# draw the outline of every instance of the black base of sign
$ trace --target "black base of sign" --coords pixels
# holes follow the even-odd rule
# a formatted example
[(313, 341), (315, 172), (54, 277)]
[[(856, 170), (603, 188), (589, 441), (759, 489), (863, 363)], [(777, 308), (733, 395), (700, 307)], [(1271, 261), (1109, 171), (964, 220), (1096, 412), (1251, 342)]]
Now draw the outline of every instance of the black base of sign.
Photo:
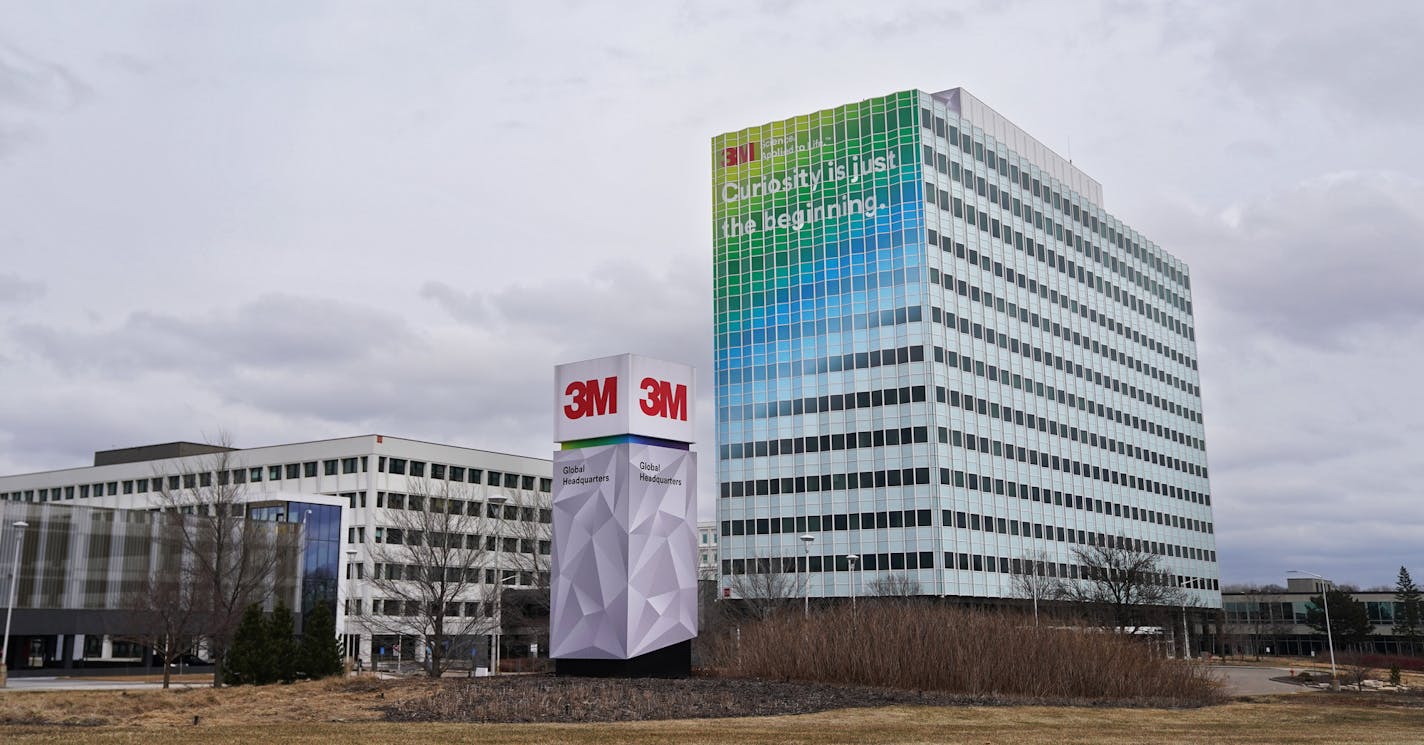
[(625, 660), (585, 659), (573, 659), (563, 658), (555, 660), (555, 673), (559, 676), (594, 677), (688, 677), (691, 672), (691, 639)]

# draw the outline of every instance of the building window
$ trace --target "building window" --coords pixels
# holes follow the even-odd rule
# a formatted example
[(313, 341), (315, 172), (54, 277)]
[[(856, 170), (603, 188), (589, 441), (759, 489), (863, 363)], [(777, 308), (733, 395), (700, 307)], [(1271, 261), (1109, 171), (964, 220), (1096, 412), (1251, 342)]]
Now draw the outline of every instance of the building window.
[(342, 474), (352, 474), (357, 472), (357, 460), (354, 456), (349, 458), (343, 458), (341, 462), (342, 464)]
[(302, 464), (303, 472), (303, 476), (309, 478), (317, 476), (317, 462), (314, 461), (310, 462), (306, 462)]
[(268, 481), (276, 481), (282, 479), (282, 470), (280, 465), (273, 465), (268, 467)]
[(426, 464), (425, 462), (413, 460), (409, 462), (409, 475), (416, 477), (424, 477)]
[(431, 478), (439, 480), (445, 480), (447, 476), (447, 467), (442, 464), (431, 464)]
[(287, 464), (285, 467), (286, 479), (295, 479), (299, 478), (300, 472), (300, 464)]
[(526, 475), (521, 477), (521, 487), (523, 490), (530, 491), (534, 490), (535, 486), (535, 477)]
[(449, 473), (448, 480), (455, 482), (464, 482), (466, 477), (465, 474), (465, 467), (451, 466), (449, 468)]
[(405, 475), (407, 462), (405, 459), (390, 458), (388, 462), (388, 473), (396, 475)]
[(487, 483), (490, 486), (500, 486), (502, 478), (501, 472), (489, 471)]
[(255, 467), (250, 469), (250, 481), (254, 483), (262, 482), (263, 478), (263, 469), (260, 467)]

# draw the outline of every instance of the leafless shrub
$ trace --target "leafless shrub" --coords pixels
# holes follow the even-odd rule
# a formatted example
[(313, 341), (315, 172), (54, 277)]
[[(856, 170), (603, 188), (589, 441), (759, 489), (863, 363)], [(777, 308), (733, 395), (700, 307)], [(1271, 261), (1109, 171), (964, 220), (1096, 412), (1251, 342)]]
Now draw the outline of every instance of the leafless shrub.
[(1374, 679), (1376, 670), (1369, 663), (1365, 655), (1356, 650), (1351, 650), (1340, 655), (1339, 674), (1340, 682), (1343, 684), (1356, 686), (1357, 690), (1363, 690), (1365, 681)]
[(939, 691), (972, 696), (1006, 697), (1018, 700), (1073, 700), (1171, 706), (1200, 705), (1219, 700), (1218, 686), (1206, 665), (1161, 659), (1145, 644), (1125, 635), (1107, 633), (1091, 626), (1026, 626), (1021, 615), (921, 604), (864, 604), (857, 613), (846, 607), (825, 610), (808, 618), (786, 613), (741, 628), (739, 636), (728, 635), (709, 647), (709, 662), (721, 675)]
[(905, 598), (913, 598), (923, 594), (921, 583), (908, 573), (891, 573), (879, 577), (870, 582), (867, 589), (870, 595), (882, 597)]

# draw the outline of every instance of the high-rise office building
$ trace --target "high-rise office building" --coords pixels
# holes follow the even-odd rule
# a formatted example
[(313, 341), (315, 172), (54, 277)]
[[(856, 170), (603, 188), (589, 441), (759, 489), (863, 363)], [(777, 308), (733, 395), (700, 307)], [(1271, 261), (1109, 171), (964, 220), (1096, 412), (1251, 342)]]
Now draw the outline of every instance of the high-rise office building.
[(715, 266), (715, 329), (720, 551), (723, 592), (735, 595), (744, 578), (798, 572), (794, 593), (844, 597), (886, 577), (921, 594), (975, 598), (1010, 597), (1025, 560), (1046, 558), (1053, 574), (1071, 581), (1082, 573), (1075, 548), (1112, 543), (1154, 553), (1172, 581), (1187, 587), (1197, 605), (1221, 607), (1188, 267), (1104, 209), (1101, 185), (960, 88), (934, 93), (910, 90), (718, 136), (712, 140)]

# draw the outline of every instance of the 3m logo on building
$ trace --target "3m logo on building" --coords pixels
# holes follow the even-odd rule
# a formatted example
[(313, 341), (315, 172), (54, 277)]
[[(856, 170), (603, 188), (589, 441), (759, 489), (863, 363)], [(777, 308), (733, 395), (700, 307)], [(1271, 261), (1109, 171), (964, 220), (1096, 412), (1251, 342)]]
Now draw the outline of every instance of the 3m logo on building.
[(740, 146), (724, 148), (723, 166), (726, 167), (734, 166), (753, 161), (758, 159), (758, 142), (752, 142)]
[(556, 366), (555, 374), (555, 441), (562, 442), (628, 434), (685, 442), (694, 441), (695, 372), (691, 367), (636, 355), (626, 354)]
[(669, 381), (645, 377), (639, 386), (646, 396), (640, 401), (640, 407), (643, 413), (649, 416), (661, 417), (681, 421), (687, 421), (687, 386), (682, 384), (675, 385)]
[(585, 417), (617, 413), (617, 376), (611, 376), (603, 379), (577, 380), (568, 383), (564, 392), (568, 402), (563, 407), (564, 416), (569, 419), (577, 419)]

